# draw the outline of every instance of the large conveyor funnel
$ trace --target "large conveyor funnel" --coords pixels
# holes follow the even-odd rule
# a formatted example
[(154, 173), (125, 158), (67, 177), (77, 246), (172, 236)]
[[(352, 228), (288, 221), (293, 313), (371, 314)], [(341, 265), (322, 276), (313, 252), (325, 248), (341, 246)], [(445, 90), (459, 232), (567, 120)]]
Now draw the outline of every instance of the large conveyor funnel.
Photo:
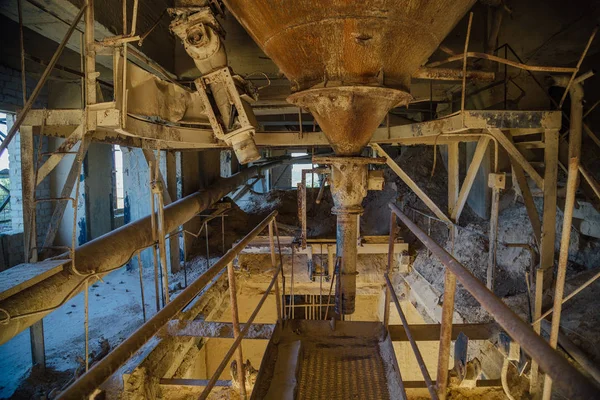
[(367, 144), (375, 129), (383, 119), (390, 108), (406, 103), (410, 99), (409, 90), (411, 75), (424, 63), (459, 20), (474, 4), (476, 0), (365, 0), (361, 1), (333, 0), (323, 2), (315, 0), (224, 0), (230, 10), (264, 51), (290, 80), (294, 94), (289, 100), (310, 109), (336, 152), (341, 155), (355, 155)]
[(356, 289), (357, 219), (362, 212), (361, 203), (366, 193), (367, 162), (356, 157), (369, 142), (375, 130), (392, 107), (409, 103), (410, 99), (409, 87), (412, 74), (424, 63), (459, 20), (474, 4), (476, 0), (331, 0), (327, 1), (307, 0), (224, 0), (230, 10), (268, 56), (272, 59), (291, 82), (293, 94), (287, 100), (310, 110), (329, 141), (337, 156), (329, 161), (333, 171), (332, 192), (335, 204), (333, 212), (338, 215), (337, 254), (342, 257), (339, 286), (336, 295), (339, 313), (353, 314)]

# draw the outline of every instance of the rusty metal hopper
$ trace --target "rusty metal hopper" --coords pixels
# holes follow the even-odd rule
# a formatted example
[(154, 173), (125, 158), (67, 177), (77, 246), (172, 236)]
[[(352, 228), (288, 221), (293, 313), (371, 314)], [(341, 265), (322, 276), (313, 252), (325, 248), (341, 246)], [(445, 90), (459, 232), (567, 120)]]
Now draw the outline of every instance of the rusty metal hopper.
[(225, 0), (227, 6), (267, 55), (272, 59), (291, 82), (293, 94), (288, 100), (311, 110), (338, 155), (356, 155), (368, 142), (390, 108), (410, 101), (409, 86), (411, 76), (433, 52), (458, 21), (474, 5), (475, 0), (365, 0), (361, 1), (333, 0), (325, 2), (313, 0)]

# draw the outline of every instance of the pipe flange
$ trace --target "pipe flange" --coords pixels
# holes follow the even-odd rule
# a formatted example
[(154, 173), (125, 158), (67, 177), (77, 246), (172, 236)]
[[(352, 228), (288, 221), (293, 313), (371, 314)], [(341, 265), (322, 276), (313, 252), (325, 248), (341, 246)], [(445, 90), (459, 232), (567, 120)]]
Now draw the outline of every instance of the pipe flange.
[(364, 209), (362, 206), (358, 205), (359, 206), (335, 206), (331, 209), (332, 214), (339, 215), (359, 215), (363, 213)]

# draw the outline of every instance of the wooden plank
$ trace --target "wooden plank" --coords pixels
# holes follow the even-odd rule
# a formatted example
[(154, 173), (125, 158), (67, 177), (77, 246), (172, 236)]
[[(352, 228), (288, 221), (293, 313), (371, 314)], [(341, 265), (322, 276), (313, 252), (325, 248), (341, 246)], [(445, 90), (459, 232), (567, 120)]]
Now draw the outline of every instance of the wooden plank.
[(453, 224), (450, 220), (439, 208), (420, 188), (400, 167), (378, 144), (371, 144), (372, 147), (376, 149), (377, 153), (381, 156), (386, 158), (386, 163), (403, 181), (425, 204), (437, 217), (448, 224)]
[(451, 213), (455, 206), (458, 199), (460, 186), (459, 177), (459, 142), (447, 144), (448, 150), (448, 212)]
[(478, 143), (471, 162), (469, 166), (455, 206), (451, 212), (451, 219), (458, 222), (461, 213), (467, 200), (472, 186), (475, 180), (478, 170), (485, 155), (490, 138), (486, 136), (481, 136)]
[[(535, 240), (538, 245), (541, 243), (541, 221), (528, 184), (527, 179), (521, 166), (511, 157), (510, 158), (511, 163), (515, 176), (516, 182), (523, 196), (526, 209), (532, 228)], [(511, 133), (507, 133), (507, 138), (512, 141)]]
[(42, 164), (38, 170), (37, 175), (37, 180), (36, 185), (40, 185), (44, 178), (48, 176), (52, 171), (60, 162), (67, 154), (66, 152), (70, 151), (81, 139), (83, 135), (83, 128), (80, 124), (73, 132), (59, 147), (54, 153), (50, 155), (48, 159)]
[(26, 289), (62, 271), (65, 265), (71, 262), (69, 260), (47, 260), (35, 263), (28, 263), (20, 264), (0, 272), (0, 301), (4, 300), (9, 297)]
[(544, 188), (544, 181), (540, 175), (526, 159), (521, 153), (500, 129), (496, 128), (489, 128), (488, 130), (492, 135), (498, 142), (508, 153), (511, 158), (513, 158), (534, 181), (539, 188), (543, 190)]

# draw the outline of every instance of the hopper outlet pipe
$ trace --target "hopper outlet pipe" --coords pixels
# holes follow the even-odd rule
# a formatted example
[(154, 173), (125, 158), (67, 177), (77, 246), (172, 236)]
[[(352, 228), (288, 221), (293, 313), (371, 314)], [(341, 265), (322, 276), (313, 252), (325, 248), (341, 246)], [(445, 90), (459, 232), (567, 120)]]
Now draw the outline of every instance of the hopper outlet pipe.
[(362, 202), (367, 194), (368, 186), (368, 164), (380, 164), (385, 163), (385, 159), (379, 158), (355, 157), (323, 156), (317, 156), (312, 158), (314, 164), (331, 165), (331, 189), (334, 205), (331, 212), (337, 216), (336, 241), (336, 253), (340, 260), (339, 276), (336, 285), (335, 305), (337, 313), (343, 315), (353, 314), (355, 309), (358, 243), (358, 219), (363, 211)]
[[(4, 311), (0, 315), (0, 345), (5, 343), (16, 335), (56, 309), (83, 290), (86, 279), (90, 285), (103, 276), (127, 263), (137, 251), (150, 246), (154, 243), (152, 231), (151, 215), (120, 227), (75, 249), (76, 274), (69, 264), (65, 265), (64, 271), (41, 281), (7, 298), (0, 301), (0, 309)], [(164, 216), (165, 232), (175, 232), (185, 223), (261, 172), (278, 164), (282, 161), (272, 161), (259, 166), (250, 167), (228, 178), (222, 178), (206, 189), (190, 195), (172, 203), (164, 208)]]
[[(240, 93), (256, 100), (257, 96), (256, 91), (250, 84), (241, 77), (232, 73), (227, 65), (228, 61), (223, 40), (225, 33), (209, 6), (198, 9), (180, 8), (169, 9), (171, 16), (174, 18), (170, 26), (171, 31), (180, 38), (188, 54), (193, 60), (202, 76), (197, 80), (196, 85), (216, 138), (223, 141), (232, 148), (239, 162), (245, 164), (262, 159), (253, 137), (257, 124), (250, 105), (245, 99), (241, 98)], [(209, 100), (209, 91), (214, 101)]]

